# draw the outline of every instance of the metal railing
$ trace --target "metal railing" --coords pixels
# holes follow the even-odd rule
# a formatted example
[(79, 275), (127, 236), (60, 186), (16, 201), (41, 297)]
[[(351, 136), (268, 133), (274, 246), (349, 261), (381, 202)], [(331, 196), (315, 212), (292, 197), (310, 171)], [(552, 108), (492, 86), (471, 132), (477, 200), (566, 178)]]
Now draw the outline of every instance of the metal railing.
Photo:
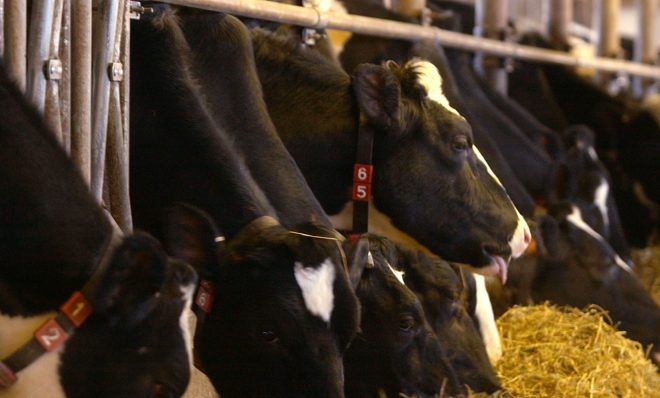
[(331, 11), (323, 12), (310, 8), (306, 8), (262, 0), (163, 0), (161, 2), (227, 13), (247, 17), (261, 19), (319, 29), (325, 28), (348, 31), (361, 34), (397, 39), (417, 40), (422, 39), (436, 40), (443, 46), (481, 52), (503, 57), (509, 57), (523, 60), (559, 64), (577, 67), (587, 67), (610, 72), (618, 72), (660, 80), (660, 67), (616, 59), (576, 57), (566, 53), (529, 46), (478, 37), (437, 28), (361, 16), (339, 13)]

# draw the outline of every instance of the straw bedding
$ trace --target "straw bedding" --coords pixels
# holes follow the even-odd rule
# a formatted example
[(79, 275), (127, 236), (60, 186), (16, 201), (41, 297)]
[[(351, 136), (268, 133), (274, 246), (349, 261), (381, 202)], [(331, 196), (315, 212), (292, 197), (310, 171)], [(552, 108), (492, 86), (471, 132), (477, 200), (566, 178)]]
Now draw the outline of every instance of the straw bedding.
[(583, 311), (567, 307), (559, 307), (546, 304), (526, 307), (517, 306), (508, 310), (497, 322), (502, 337), (503, 355), (496, 368), (503, 385), (513, 398), (575, 397), (615, 397), (648, 398), (660, 397), (660, 376), (651, 362), (647, 360), (640, 344), (626, 338), (606, 321), (607, 313), (596, 307), (589, 307)]

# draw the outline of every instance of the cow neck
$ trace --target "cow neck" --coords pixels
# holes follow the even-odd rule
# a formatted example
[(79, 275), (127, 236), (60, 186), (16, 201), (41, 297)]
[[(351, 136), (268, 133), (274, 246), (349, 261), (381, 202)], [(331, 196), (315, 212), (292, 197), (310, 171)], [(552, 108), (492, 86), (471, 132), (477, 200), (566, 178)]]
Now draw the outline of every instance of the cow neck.
[(46, 320), (41, 326), (34, 331), (33, 337), (8, 356), (0, 360), (0, 390), (10, 387), (18, 381), (17, 373), (35, 362), (43, 355), (56, 349), (69, 338), (74, 331), (81, 326), (93, 311), (88, 299), (92, 297), (98, 286), (101, 277), (105, 272), (110, 264), (111, 256), (115, 249), (121, 242), (123, 235), (120, 229), (111, 218), (112, 229), (111, 233), (104, 243), (102, 253), (91, 276), (80, 290), (73, 292), (69, 298), (60, 306), (55, 316)]
[(353, 186), (352, 190), (353, 212), (353, 222), (351, 234), (359, 235), (368, 232), (368, 220), (369, 202), (371, 198), (373, 170), (373, 156), (374, 134), (373, 128), (368, 125), (364, 114), (360, 112), (356, 155), (353, 170)]

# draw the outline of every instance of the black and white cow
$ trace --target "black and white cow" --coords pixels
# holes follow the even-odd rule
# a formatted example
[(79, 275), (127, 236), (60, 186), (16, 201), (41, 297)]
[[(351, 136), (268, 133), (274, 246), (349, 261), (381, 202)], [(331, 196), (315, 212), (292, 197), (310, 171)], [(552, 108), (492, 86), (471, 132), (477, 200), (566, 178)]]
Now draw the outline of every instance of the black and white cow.
[[(471, 127), (476, 145), (484, 155), (492, 169), (502, 182), (513, 202), (521, 213), (528, 218), (534, 214), (534, 200), (520, 181), (500, 151), (496, 142), (489, 134), (489, 125), (480, 119), (478, 111), (475, 115), (465, 102), (453, 75), (451, 68), (442, 48), (432, 41), (425, 41), (413, 42), (402, 40), (395, 40), (357, 34), (353, 34), (343, 46), (339, 58), (344, 68), (351, 73), (358, 64), (366, 62), (377, 63), (390, 59), (403, 63), (413, 58), (417, 57), (428, 60), (437, 67), (442, 77), (442, 91), (456, 110), (467, 119)], [(349, 13), (412, 23), (418, 22), (389, 10), (380, 3), (365, 1), (349, 1), (344, 3)]]
[(159, 243), (145, 233), (123, 237), (111, 224), (103, 210), (94, 200), (80, 174), (35, 110), (30, 107), (6, 76), (4, 70), (0, 70), (0, 189), (0, 336), (0, 397), (163, 397), (180, 396), (188, 384), (192, 362), (192, 344), (187, 322), (197, 276), (188, 265), (168, 259)]
[[(203, 369), (223, 397), (344, 397), (342, 355), (358, 328), (358, 302), (348, 282), (339, 241), (331, 229), (309, 223), (295, 226), (295, 233), (279, 224), (276, 213), (251, 175), (226, 131), (236, 126), (217, 117), (199, 84), (205, 76), (195, 75), (194, 54), (176, 15), (166, 10), (150, 19), (142, 21), (134, 27), (132, 68), (134, 85), (131, 90), (133, 107), (131, 151), (132, 157), (131, 178), (135, 221), (159, 230), (158, 223), (165, 210), (176, 202), (185, 201), (203, 210), (181, 207), (169, 212), (170, 226), (161, 231), (169, 243), (168, 248), (175, 257), (184, 259), (199, 268), (202, 276), (215, 285), (216, 297), (197, 332), (196, 347)], [(219, 247), (216, 241), (221, 232), (227, 238), (226, 248)]]
[(346, 397), (372, 397), (376, 396), (397, 397), (403, 396), (426, 397), (435, 397), (443, 391), (450, 395), (465, 394), (466, 390), (446, 355), (447, 349), (453, 342), (439, 340), (429, 324), (420, 301), (404, 282), (402, 269), (392, 243), (388, 241), (389, 247), (380, 243), (386, 240), (370, 235), (362, 235), (356, 242), (346, 242), (346, 253), (349, 258), (358, 257), (362, 260), (352, 260), (349, 273), (351, 282), (361, 303), (361, 320), (360, 331), (345, 355)]
[(616, 253), (606, 241), (583, 220), (579, 207), (568, 201), (551, 207), (550, 215), (540, 217), (537, 221), (539, 231), (535, 235), (538, 248), (536, 254), (526, 255), (512, 262), (510, 281), (504, 288), (505, 299), (502, 295), (492, 294), (494, 305), (498, 314), (512, 304), (526, 304), (548, 300), (559, 305), (568, 305), (581, 308), (591, 304), (596, 304), (608, 311), (610, 318), (630, 338), (638, 341), (645, 346), (654, 345), (650, 356), (656, 364), (660, 364), (660, 309), (627, 264)]
[(370, 231), (424, 247), (448, 259), (465, 263), (505, 278), (507, 258), (521, 254), (529, 241), (529, 229), (474, 144), (470, 127), (442, 94), (440, 74), (432, 64), (419, 59), (400, 65), (390, 61), (382, 65), (364, 64), (357, 68), (352, 77), (315, 52), (303, 49), (285, 38), (256, 29), (252, 31), (257, 67), (269, 112), (278, 132), (303, 173), (312, 190), (338, 228), (351, 230), (346, 215), (352, 214), (351, 187), (359, 127), (372, 129), (374, 133), (372, 200), (370, 204)]
[[(363, 239), (368, 239), (370, 250), (375, 264), (379, 264), (392, 282), (392, 274), (402, 287), (411, 290), (417, 297), (423, 309), (425, 320), (434, 332), (460, 386), (466, 385), (474, 392), (484, 392), (493, 393), (501, 388), (499, 382), (487, 355), (485, 347), (475, 323), (477, 292), (473, 275), (434, 256), (430, 256), (418, 251), (409, 250), (385, 238), (369, 234)], [(415, 323), (416, 328), (421, 329), (424, 324)], [(371, 289), (369, 284), (365, 289)]]
[(566, 152), (562, 159), (556, 166), (550, 188), (548, 202), (552, 203), (560, 200), (566, 200), (572, 202), (580, 209), (582, 216), (586, 223), (600, 235), (604, 237), (615, 250), (627, 263), (632, 264), (629, 248), (621, 226), (618, 209), (611, 193), (612, 182), (608, 172), (604, 165), (600, 162), (595, 148), (593, 131), (585, 125), (575, 125), (568, 128), (563, 132), (566, 148)]

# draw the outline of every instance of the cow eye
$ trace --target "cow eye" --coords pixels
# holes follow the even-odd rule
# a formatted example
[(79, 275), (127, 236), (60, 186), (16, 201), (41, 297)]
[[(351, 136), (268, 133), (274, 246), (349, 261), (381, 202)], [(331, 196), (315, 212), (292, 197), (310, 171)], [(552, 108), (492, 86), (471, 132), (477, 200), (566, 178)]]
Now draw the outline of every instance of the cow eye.
[(275, 343), (280, 340), (276, 333), (271, 330), (263, 330), (265, 331), (261, 331), (261, 338), (267, 343), (271, 344)]
[(413, 317), (411, 316), (402, 316), (399, 321), (399, 327), (401, 331), (405, 332), (409, 332), (413, 330), (415, 326), (415, 321)]
[(453, 151), (460, 153), (466, 151), (469, 147), (468, 140), (464, 137), (457, 137), (453, 139), (451, 146)]

